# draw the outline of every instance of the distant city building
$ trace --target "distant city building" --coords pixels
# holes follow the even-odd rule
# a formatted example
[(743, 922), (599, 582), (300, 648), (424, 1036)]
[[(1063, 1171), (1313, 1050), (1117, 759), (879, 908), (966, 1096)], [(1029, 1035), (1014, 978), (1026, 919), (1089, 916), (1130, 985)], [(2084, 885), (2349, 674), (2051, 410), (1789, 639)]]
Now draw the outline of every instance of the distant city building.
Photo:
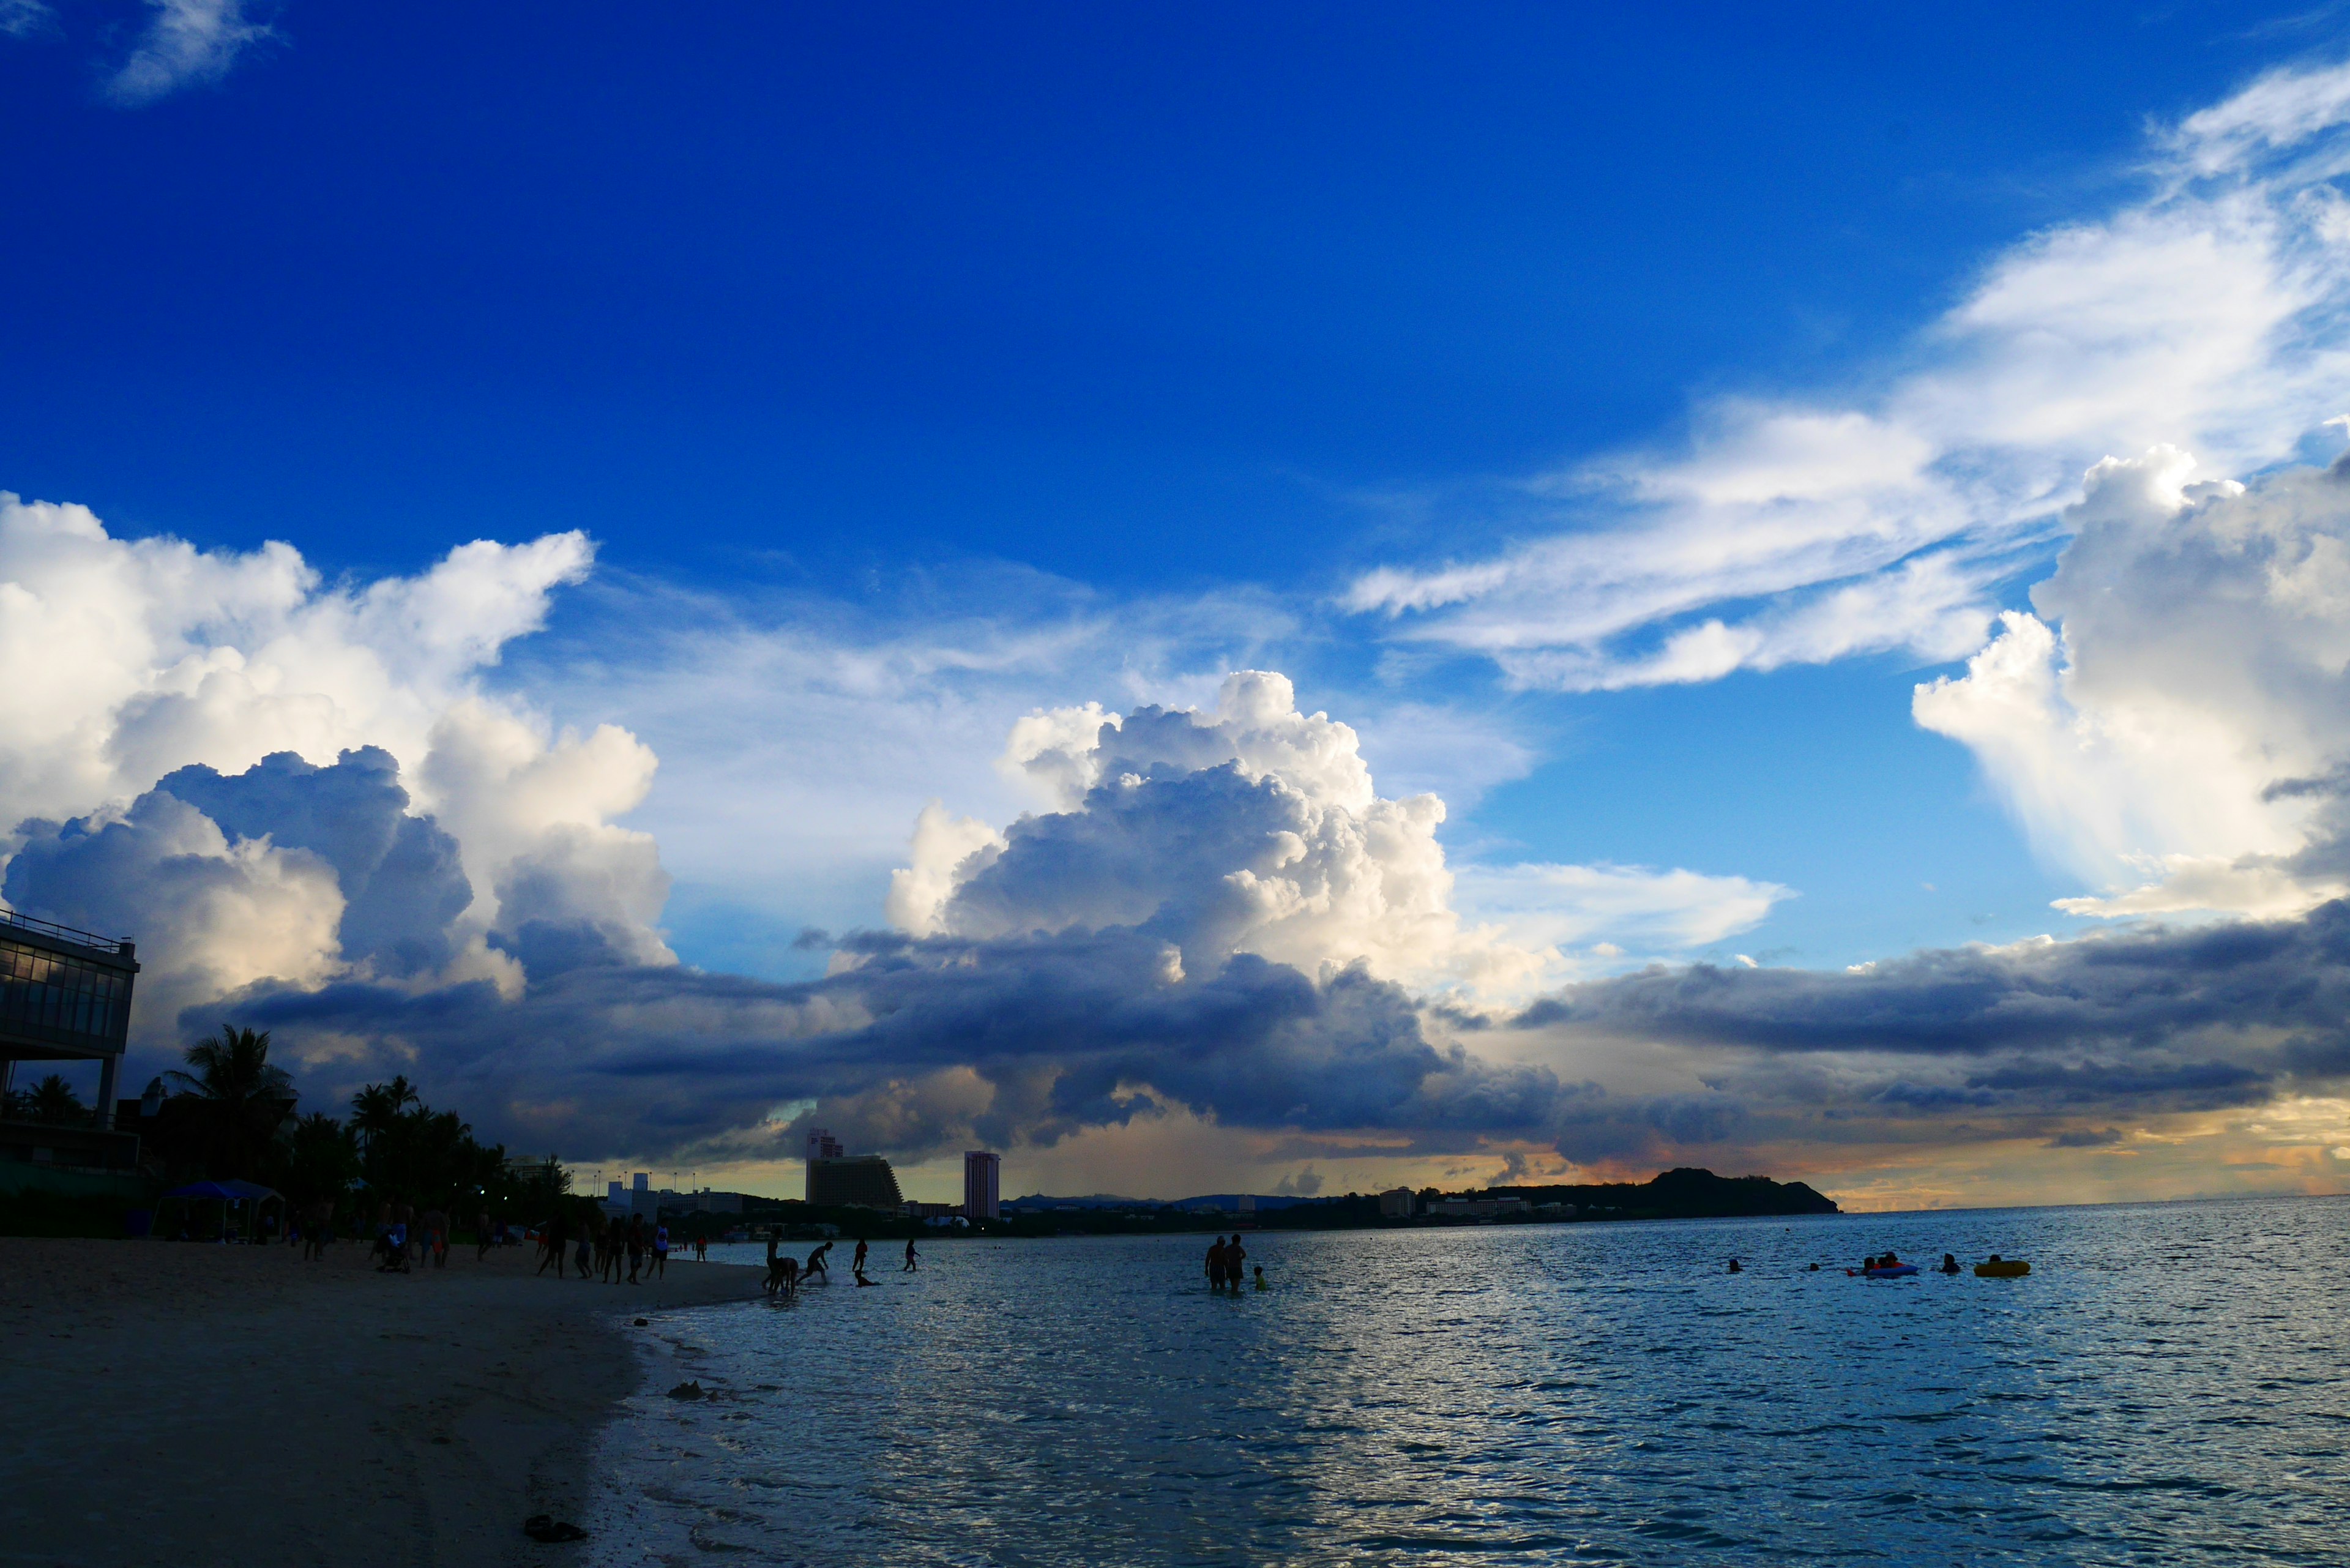
[(1237, 1197), (1235, 1213), (1243, 1215), (1253, 1215), (1255, 1206), (1253, 1195), (1243, 1194)]
[(880, 1156), (842, 1156), (812, 1158), (807, 1164), (806, 1200), (812, 1205), (864, 1207), (898, 1211), (904, 1202), (889, 1163)]
[(628, 1207), (627, 1186), (620, 1179), (612, 1179), (608, 1184), (607, 1207)]
[(650, 1174), (643, 1172), (633, 1173), (632, 1187), (633, 1191), (639, 1194), (650, 1192)]
[(993, 1220), (1002, 1217), (999, 1195), (1000, 1156), (985, 1151), (967, 1151), (965, 1156), (963, 1215), (972, 1220)]
[(1382, 1218), (1410, 1218), (1414, 1210), (1415, 1195), (1408, 1186), (1379, 1192), (1379, 1213)]
[(961, 1211), (959, 1206), (954, 1204), (908, 1200), (901, 1205), (901, 1211), (907, 1218), (922, 1219), (946, 1218), (955, 1216)]

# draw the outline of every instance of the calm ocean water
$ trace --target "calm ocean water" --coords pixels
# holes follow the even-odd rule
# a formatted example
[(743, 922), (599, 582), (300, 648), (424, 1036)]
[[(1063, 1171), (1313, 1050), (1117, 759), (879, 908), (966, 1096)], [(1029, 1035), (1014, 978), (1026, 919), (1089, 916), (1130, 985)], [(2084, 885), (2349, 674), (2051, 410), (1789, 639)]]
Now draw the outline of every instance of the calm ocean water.
[[(2286, 1199), (1782, 1220), (1490, 1228), (1249, 1237), (1274, 1288), (1229, 1299), (1207, 1293), (1199, 1262), (1209, 1238), (927, 1242), (918, 1275), (877, 1243), (876, 1290), (839, 1282), (796, 1303), (667, 1314), (646, 1331), (653, 1385), (606, 1438), (607, 1493), (590, 1517), (590, 1560), (974, 1564), (1832, 1561), (2019, 1563), (2343, 1563), (2350, 1560), (2349, 1201)], [(1852, 1281), (1839, 1267), (1889, 1246), (1917, 1262), (2001, 1252), (2033, 1262), (2028, 1280)], [(672, 1402), (661, 1391), (692, 1377), (715, 1393), (705, 1404)]]

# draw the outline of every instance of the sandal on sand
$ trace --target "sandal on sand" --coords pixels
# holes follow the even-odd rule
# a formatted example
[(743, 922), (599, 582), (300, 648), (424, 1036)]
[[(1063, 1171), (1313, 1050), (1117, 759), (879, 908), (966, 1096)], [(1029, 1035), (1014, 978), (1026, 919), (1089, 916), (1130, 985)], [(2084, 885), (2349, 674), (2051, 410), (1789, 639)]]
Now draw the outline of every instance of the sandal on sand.
[(525, 1521), (523, 1528), (525, 1534), (535, 1541), (542, 1542), (563, 1542), (581, 1541), (588, 1538), (588, 1532), (571, 1522), (556, 1521), (548, 1514), (533, 1515)]

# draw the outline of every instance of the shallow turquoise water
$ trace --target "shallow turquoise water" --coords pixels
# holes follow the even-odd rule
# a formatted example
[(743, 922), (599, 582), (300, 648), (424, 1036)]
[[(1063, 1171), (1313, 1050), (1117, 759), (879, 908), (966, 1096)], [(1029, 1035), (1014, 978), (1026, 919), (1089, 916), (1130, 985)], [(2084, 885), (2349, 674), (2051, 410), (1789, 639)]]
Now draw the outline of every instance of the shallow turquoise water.
[[(2350, 1559), (2350, 1421), (2341, 1363), (2350, 1345), (2350, 1202), (2290, 1200), (1763, 1220), (1251, 1235), (1274, 1289), (1216, 1298), (1200, 1274), (1206, 1238), (924, 1242), (924, 1269), (908, 1276), (878, 1243), (879, 1288), (816, 1287), (796, 1303), (669, 1314), (639, 1334), (660, 1366), (605, 1444), (610, 1486), (589, 1522), (591, 1560), (979, 1564), (1843, 1561), (2035, 1563), (2341, 1563)], [(2002, 1252), (2033, 1262), (2028, 1280), (1853, 1281), (1840, 1266), (1891, 1246), (1916, 1262)], [(716, 1397), (687, 1406), (660, 1392), (691, 1376)]]

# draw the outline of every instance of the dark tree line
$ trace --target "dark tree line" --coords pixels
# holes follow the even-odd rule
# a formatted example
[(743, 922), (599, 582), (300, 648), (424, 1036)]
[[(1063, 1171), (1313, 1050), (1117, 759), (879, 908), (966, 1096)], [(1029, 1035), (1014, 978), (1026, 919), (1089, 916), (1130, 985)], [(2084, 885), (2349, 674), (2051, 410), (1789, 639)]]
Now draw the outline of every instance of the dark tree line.
[(287, 1073), (268, 1062), (269, 1033), (226, 1026), (185, 1052), (187, 1069), (166, 1075), (167, 1096), (148, 1133), (147, 1153), (174, 1180), (242, 1178), (282, 1190), (296, 1207), (328, 1199), (350, 1212), (369, 1211), (383, 1200), (445, 1210), (463, 1222), (484, 1209), (499, 1218), (539, 1220), (566, 1201), (569, 1179), (553, 1158), (517, 1166), (501, 1144), (483, 1144), (457, 1112), (433, 1110), (403, 1075), (365, 1086), (352, 1096), (346, 1120), (321, 1110), (297, 1115), (298, 1096)]

